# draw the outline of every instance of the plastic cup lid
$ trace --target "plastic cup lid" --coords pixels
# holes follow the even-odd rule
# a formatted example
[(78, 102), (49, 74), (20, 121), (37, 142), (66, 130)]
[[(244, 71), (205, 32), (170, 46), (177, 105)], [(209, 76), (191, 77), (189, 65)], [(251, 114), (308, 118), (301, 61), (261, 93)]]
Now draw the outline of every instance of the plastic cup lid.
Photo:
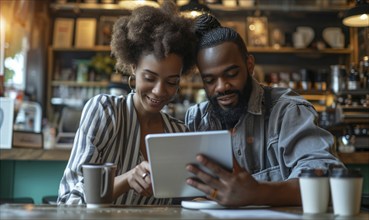
[(326, 169), (313, 168), (310, 168), (306, 169), (302, 169), (299, 175), (299, 177), (326, 177), (330, 176), (328, 174), (328, 170)]
[(337, 168), (334, 168), (331, 173), (331, 177), (342, 177), (351, 178), (358, 177), (362, 177), (360, 170), (356, 169)]

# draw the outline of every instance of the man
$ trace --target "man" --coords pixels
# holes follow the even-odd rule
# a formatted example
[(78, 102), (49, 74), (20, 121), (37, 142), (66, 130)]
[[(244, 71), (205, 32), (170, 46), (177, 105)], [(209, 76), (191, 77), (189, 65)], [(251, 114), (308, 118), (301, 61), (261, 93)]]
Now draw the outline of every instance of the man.
[(215, 178), (193, 165), (188, 165), (187, 170), (193, 173), (198, 178), (191, 178), (187, 180), (188, 184), (206, 193), (208, 198), (212, 199), (225, 206), (266, 205), (278, 206), (283, 205), (301, 205), (298, 176), (302, 168), (323, 168), (328, 169), (332, 166), (343, 166), (341, 162), (328, 151), (334, 144), (333, 136), (325, 130), (317, 126), (317, 114), (312, 105), (290, 89), (262, 87), (252, 76), (254, 65), (254, 58), (247, 51), (246, 47), (239, 34), (232, 29), (221, 27), (218, 21), (210, 15), (202, 15), (197, 20), (196, 26), (199, 37), (197, 63), (203, 82), (205, 90), (209, 100), (191, 107), (187, 112), (185, 120), (191, 131), (217, 130), (228, 129), (232, 134), (232, 144), (234, 160), (233, 172), (228, 171), (200, 154), (197, 158), (198, 161), (216, 173), (219, 178)]

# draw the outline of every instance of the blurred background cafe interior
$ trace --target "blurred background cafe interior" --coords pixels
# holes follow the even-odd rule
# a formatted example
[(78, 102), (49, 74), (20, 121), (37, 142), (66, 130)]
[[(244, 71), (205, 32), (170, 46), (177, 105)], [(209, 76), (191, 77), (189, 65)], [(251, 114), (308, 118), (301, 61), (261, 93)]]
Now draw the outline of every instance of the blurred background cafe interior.
[[(110, 54), (110, 39), (113, 25), (119, 16), (128, 16), (133, 8), (146, 4), (157, 6), (163, 1), (122, 0), (1, 0), (0, 15), (0, 128), (1, 132), (0, 145), (0, 198), (17, 199), (28, 199), (36, 205), (55, 201), (60, 181), (68, 159), (83, 106), (89, 98), (101, 93), (124, 95), (130, 92), (127, 73), (116, 72), (114, 68), (115, 60)], [(184, 16), (196, 16), (196, 12), (209, 12), (215, 15), (223, 25), (236, 29), (245, 41), (249, 51), (256, 58), (256, 66), (253, 74), (260, 83), (274, 87), (290, 87), (312, 103), (319, 114), (319, 125), (330, 131), (335, 137), (336, 145), (333, 151), (348, 167), (361, 169), (364, 176), (363, 193), (369, 193), (369, 23), (367, 2), (350, 0), (174, 0)], [(188, 107), (206, 99), (199, 73), (195, 71), (181, 80), (180, 95), (162, 110), (182, 120)], [(364, 5), (366, 12), (359, 12)]]

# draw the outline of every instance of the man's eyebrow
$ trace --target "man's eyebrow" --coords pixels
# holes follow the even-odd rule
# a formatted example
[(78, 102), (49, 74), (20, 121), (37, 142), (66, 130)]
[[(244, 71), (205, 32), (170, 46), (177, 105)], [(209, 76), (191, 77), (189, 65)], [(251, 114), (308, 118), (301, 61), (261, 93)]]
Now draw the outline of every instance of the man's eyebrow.
[[(226, 68), (222, 71), (222, 74), (235, 69), (237, 69), (240, 67), (237, 65), (232, 65)], [(212, 76), (215, 74), (207, 73), (201, 73), (202, 78), (203, 77)]]
[(232, 65), (223, 70), (223, 72), (227, 72), (234, 69), (238, 69), (240, 67), (237, 65)]

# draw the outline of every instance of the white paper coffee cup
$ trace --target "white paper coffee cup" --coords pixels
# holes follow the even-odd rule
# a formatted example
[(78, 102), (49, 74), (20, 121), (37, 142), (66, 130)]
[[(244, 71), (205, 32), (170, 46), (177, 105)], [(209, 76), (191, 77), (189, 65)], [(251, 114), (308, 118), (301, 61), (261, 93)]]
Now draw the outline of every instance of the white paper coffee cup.
[(333, 169), (330, 179), (330, 183), (332, 198), (334, 213), (335, 215), (350, 216), (359, 214), (360, 210), (363, 179), (362, 175), (361, 175), (360, 171), (356, 170), (340, 169)]
[(305, 169), (301, 171), (299, 177), (300, 189), (303, 208), (303, 212), (309, 214), (315, 214), (328, 212), (327, 211), (329, 199), (329, 182), (328, 171), (321, 169)]

